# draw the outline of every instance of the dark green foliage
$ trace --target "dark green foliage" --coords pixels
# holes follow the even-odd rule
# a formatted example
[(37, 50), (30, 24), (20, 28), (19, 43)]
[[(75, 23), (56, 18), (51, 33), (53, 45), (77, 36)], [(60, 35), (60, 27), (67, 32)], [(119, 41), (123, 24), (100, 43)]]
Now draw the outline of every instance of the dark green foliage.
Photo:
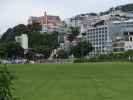
[(58, 34), (56, 33), (50, 33), (52, 34), (48, 33), (44, 33), (42, 34), (35, 32), (33, 32), (31, 36), (30, 38), (29, 36), (29, 45), (32, 49), (34, 52), (41, 53), (45, 55), (45, 58), (48, 58), (53, 49), (55, 49), (57, 47), (58, 43)]
[(73, 35), (74, 36), (80, 35), (79, 34), (80, 32), (79, 27), (70, 27), (71, 32)]
[(89, 62), (89, 59), (81, 59), (77, 58), (79, 59), (75, 59), (73, 63), (85, 63)]
[(10, 41), (14, 40), (13, 36), (14, 34), (13, 33), (13, 29), (11, 28), (9, 28), (3, 35), (1, 39), (1, 42), (7, 41), (5, 42)]
[(13, 42), (10, 42), (6, 43), (1, 43), (0, 46), (0, 56), (5, 58), (6, 57), (23, 57), (24, 53), (24, 51), (22, 47), (18, 44)]
[(67, 59), (69, 55), (68, 52), (62, 49), (60, 50), (58, 50), (57, 53), (57, 58), (63, 59)]
[(90, 52), (94, 49), (93, 48), (91, 44), (89, 42), (83, 41), (84, 42), (79, 42), (76, 46), (72, 47), (72, 54), (73, 54), (75, 58), (81, 58), (85, 56)]
[(22, 35), (23, 34), (27, 34), (30, 38), (32, 35), (32, 33), (37, 32), (35, 33), (40, 33), (41, 29), (41, 28), (40, 24), (36, 23), (32, 23), (34, 24), (28, 25), (27, 26), (23, 24), (20, 24), (12, 28), (9, 28), (3, 35), (1, 39), (1, 42), (4, 42), (15, 41), (15, 37), (18, 36)]
[(41, 45), (43, 46), (37, 46), (33, 48), (33, 52), (35, 52), (43, 54), (45, 58), (48, 58), (50, 55), (52, 51), (52, 48), (45, 46)]
[(89, 60), (84, 59), (80, 60), (82, 59), (77, 59), (73, 62), (114, 62), (127, 61), (133, 62), (133, 51), (132, 50), (128, 50), (130, 51), (116, 53), (112, 53), (107, 55), (99, 55), (93, 58), (87, 59)]
[(14, 75), (11, 74), (8, 70), (6, 66), (6, 64), (4, 67), (0, 67), (0, 100), (15, 100), (15, 99), (12, 92), (16, 89), (13, 88), (14, 83), (14, 79), (15, 79)]
[(79, 35), (80, 32), (79, 27), (70, 27), (70, 32), (72, 34), (70, 34), (68, 39), (70, 39), (68, 40), (72, 42), (75, 38), (78, 34)]
[(125, 56), (129, 57), (127, 56), (129, 56), (133, 57), (133, 50), (130, 50), (125, 52)]
[(15, 39), (15, 36), (20, 36), (22, 34), (27, 34), (28, 32), (27, 26), (23, 25), (24, 24), (20, 24), (18, 25), (13, 28), (9, 28), (3, 35), (1, 39), (1, 42), (9, 42), (13, 41), (14, 43)]
[(34, 23), (32, 24), (28, 24), (27, 27), (29, 32), (37, 32), (41, 31), (42, 26), (38, 23)]
[[(17, 48), (8, 48), (9, 47), (11, 46), (9, 45), (15, 46), (10, 42), (15, 42), (15, 37), (18, 36), (22, 35), (23, 34), (27, 34), (29, 39), (29, 48), (30, 48), (34, 51), (32, 52), (40, 53), (44, 54), (46, 58), (49, 56), (52, 50), (53, 49), (57, 47), (58, 43), (58, 34), (57, 32), (49, 33), (40, 33), (41, 29), (41, 25), (37, 23), (32, 23), (34, 24), (28, 25), (27, 26), (22, 24), (18, 25), (13, 28), (9, 28), (3, 35), (2, 37), (0, 46), (3, 46), (1, 49), (0, 47), (0, 55), (1, 57), (5, 55), (9, 56), (10, 57), (15, 55), (16, 57), (16, 53), (18, 54), (18, 52), (12, 52), (15, 50), (13, 49), (19, 49), (17, 45), (16, 44)], [(7, 51), (5, 52), (5, 50), (9, 50)], [(7, 54), (3, 54), (5, 53), (9, 53)], [(4, 47), (5, 46), (6, 44), (6, 47)], [(6, 49), (7, 47), (8, 49)], [(20, 52), (19, 53), (20, 55)]]

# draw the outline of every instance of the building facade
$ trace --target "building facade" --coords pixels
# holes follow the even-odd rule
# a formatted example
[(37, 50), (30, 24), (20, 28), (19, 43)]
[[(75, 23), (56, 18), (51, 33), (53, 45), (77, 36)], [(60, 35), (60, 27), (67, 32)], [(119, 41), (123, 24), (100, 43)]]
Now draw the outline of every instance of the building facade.
[[(90, 53), (91, 56), (101, 55), (105, 54), (109, 54), (113, 52), (120, 51), (124, 51), (122, 52), (129, 50), (133, 50), (133, 41), (132, 43), (133, 37), (133, 20), (117, 21), (108, 21), (102, 20), (96, 23), (92, 26), (87, 28), (87, 34), (86, 34), (88, 39), (92, 44), (92, 45), (94, 48), (93, 52)], [(121, 41), (118, 41), (119, 40)]]
[[(130, 40), (132, 40), (133, 32), (133, 13), (123, 12), (119, 10), (112, 9), (108, 14), (101, 15), (97, 15), (92, 17), (86, 17), (86, 20), (84, 21), (82, 21), (81, 28), (81, 33), (86, 33), (87, 39), (92, 45), (94, 49), (89, 55), (93, 57), (93, 56), (104, 55), (109, 54), (116, 51), (124, 51), (122, 52), (129, 50), (133, 50), (133, 42)], [(120, 45), (123, 47), (118, 47), (120, 46), (119, 44), (121, 41), (123, 45)], [(120, 50), (116, 50), (117, 48), (121, 48)], [(118, 43), (118, 40), (122, 40), (120, 41)]]
[(20, 36), (16, 36), (15, 38), (16, 42), (20, 44), (23, 49), (28, 50), (28, 38), (27, 34), (23, 34)]
[(39, 23), (42, 27), (42, 32), (53, 32), (54, 31), (59, 32), (63, 32), (64, 30), (63, 24), (64, 26), (64, 24), (61, 20), (59, 16), (47, 15), (46, 11), (44, 14), (44, 16), (38, 17), (29, 17), (28, 22), (28, 24), (37, 23)]

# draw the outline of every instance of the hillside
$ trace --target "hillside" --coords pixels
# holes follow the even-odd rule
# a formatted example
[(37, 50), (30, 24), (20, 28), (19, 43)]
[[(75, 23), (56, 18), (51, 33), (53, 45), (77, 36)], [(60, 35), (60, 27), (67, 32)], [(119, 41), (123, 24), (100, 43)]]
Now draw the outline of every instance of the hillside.
[(102, 12), (100, 12), (100, 16), (101, 15), (109, 14), (113, 9), (120, 10), (124, 12), (133, 12), (133, 4), (127, 4), (125, 5), (120, 5), (113, 8), (110, 8), (109, 10)]
[(133, 11), (133, 2), (132, 4), (128, 4), (115, 7), (117, 8), (115, 9), (123, 10), (121, 11), (128, 12)]

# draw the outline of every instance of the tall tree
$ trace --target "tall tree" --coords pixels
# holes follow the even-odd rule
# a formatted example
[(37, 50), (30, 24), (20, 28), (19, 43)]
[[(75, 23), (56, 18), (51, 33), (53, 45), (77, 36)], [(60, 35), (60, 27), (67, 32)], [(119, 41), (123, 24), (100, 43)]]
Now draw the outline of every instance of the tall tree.
[(63, 59), (67, 59), (69, 57), (69, 53), (65, 50), (61, 49), (57, 51), (57, 58)]
[(80, 31), (79, 27), (71, 27), (70, 26), (69, 31), (71, 34), (69, 34), (68, 40), (71, 42), (74, 40), (77, 35), (79, 35)]
[[(16, 36), (20, 36), (21, 34), (27, 34), (29, 39), (29, 48), (31, 48), (32, 50), (35, 51), (36, 53), (43, 53), (45, 55), (45, 57), (48, 57), (48, 55), (50, 55), (51, 51), (54, 49), (57, 48), (58, 45), (58, 33), (57, 32), (53, 32), (53, 33), (42, 33), (40, 32), (41, 31), (41, 25), (37, 23), (34, 23), (30, 25), (23, 25), (23, 24), (20, 24), (12, 28), (10, 28), (3, 34), (1, 41), (2, 44), (0, 45), (0, 47), (2, 47), (2, 48), (0, 48), (0, 56), (3, 56), (4, 55), (4, 53), (6, 53), (7, 52), (7, 54), (5, 55), (10, 56), (15, 54), (16, 55), (16, 53), (19, 53), (20, 54), (20, 52), (14, 52), (14, 50), (15, 48), (11, 48), (12, 46), (15, 46), (12, 43), (9, 42), (15, 42), (15, 38)], [(9, 49), (10, 51), (8, 51), (8, 49), (6, 49), (6, 47), (8, 48), (8, 47), (10, 47)], [(3, 51), (7, 50), (6, 52), (3, 52)], [(6, 44), (9, 43), (10, 45)], [(16, 48), (17, 50), (18, 48)], [(1, 46), (1, 45), (3, 45)], [(11, 47), (10, 46), (11, 45)], [(5, 46), (6, 45), (6, 46)], [(2, 46), (3, 46), (3, 47)], [(5, 46), (5, 47), (4, 46)], [(18, 47), (18, 46), (17, 46)], [(19, 48), (20, 49), (20, 48)], [(20, 50), (21, 51), (21, 50)]]
[(92, 46), (89, 42), (83, 41), (80, 42), (75, 46), (72, 47), (72, 54), (73, 54), (75, 58), (81, 58), (85, 56), (90, 52), (94, 49), (93, 48)]
[(70, 27), (70, 31), (74, 37), (78, 35), (79, 35), (80, 31), (80, 28), (78, 27)]
[(10, 28), (5, 32), (1, 38), (1, 42), (8, 42), (15, 41), (15, 36), (20, 36), (22, 34), (28, 34), (28, 30), (27, 26), (23, 24), (20, 24), (12, 28)]
[(24, 53), (24, 51), (22, 47), (18, 44), (13, 42), (9, 42), (5, 43), (1, 43), (0, 46), (0, 57), (23, 57)]
[(41, 53), (45, 55), (45, 58), (48, 58), (51, 53), (53, 49), (57, 48), (58, 44), (58, 35), (55, 31), (55, 33), (50, 33), (52, 34), (46, 33), (42, 34), (38, 32), (32, 32), (31, 36), (29, 38), (29, 43), (30, 49), (31, 47), (33, 51), (37, 53)]

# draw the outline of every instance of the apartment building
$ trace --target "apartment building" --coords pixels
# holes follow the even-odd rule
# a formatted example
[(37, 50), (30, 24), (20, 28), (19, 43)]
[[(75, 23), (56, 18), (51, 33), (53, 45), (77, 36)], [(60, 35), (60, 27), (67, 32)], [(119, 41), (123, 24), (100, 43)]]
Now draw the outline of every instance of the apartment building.
[(113, 51), (116, 52), (121, 52), (131, 50), (133, 50), (133, 18), (132, 20), (120, 21), (114, 22), (115, 26), (115, 28), (119, 28), (120, 30), (119, 35), (117, 31), (117, 34), (112, 38), (116, 38), (114, 39), (113, 40)]
[(85, 25), (85, 23), (89, 21), (87, 20), (92, 20), (90, 19), (97, 17), (97, 14), (93, 13), (88, 13), (86, 14), (80, 14), (75, 16), (71, 18), (66, 19), (66, 21), (65, 21), (68, 27), (81, 27), (84, 22)]
[(102, 20), (96, 23), (92, 26), (91, 27), (89, 26), (87, 30), (87, 35), (86, 33), (88, 41), (91, 42), (92, 45), (94, 49), (93, 52), (90, 53), (91, 56), (99, 55), (104, 54), (109, 54), (107, 53), (111, 52), (111, 47), (110, 43), (111, 45), (111, 40), (109, 36), (109, 30), (108, 25), (103, 21), (105, 20)]
[(133, 20), (117, 21), (110, 21), (103, 20), (99, 21), (91, 26), (90, 25), (87, 29), (87, 33), (86, 33), (88, 40), (89, 41), (93, 44), (92, 45), (94, 48), (93, 52), (90, 53), (91, 56), (93, 56), (105, 54), (109, 54), (113, 52), (121, 51), (121, 52), (129, 50), (133, 50)]
[[(91, 42), (91, 43), (94, 48), (93, 52), (92, 52), (88, 55), (94, 56), (98, 55), (109, 54), (113, 52), (120, 51), (122, 51), (133, 50), (133, 42), (130, 40), (133, 35), (133, 13), (131, 12), (124, 12), (120, 10), (113, 8), (107, 13), (101, 14), (90, 13), (88, 14), (81, 14), (74, 17), (70, 18), (66, 20), (67, 27), (79, 27), (80, 29), (81, 34), (80, 35), (84, 34), (83, 33), (87, 35), (84, 37), (88, 38), (86, 39)], [(123, 46), (118, 44), (121, 42), (125, 42), (122, 44), (124, 44)], [(117, 49), (122, 48), (124, 49), (117, 50), (115, 49), (119, 48)], [(118, 47), (121, 46), (123, 47)]]

